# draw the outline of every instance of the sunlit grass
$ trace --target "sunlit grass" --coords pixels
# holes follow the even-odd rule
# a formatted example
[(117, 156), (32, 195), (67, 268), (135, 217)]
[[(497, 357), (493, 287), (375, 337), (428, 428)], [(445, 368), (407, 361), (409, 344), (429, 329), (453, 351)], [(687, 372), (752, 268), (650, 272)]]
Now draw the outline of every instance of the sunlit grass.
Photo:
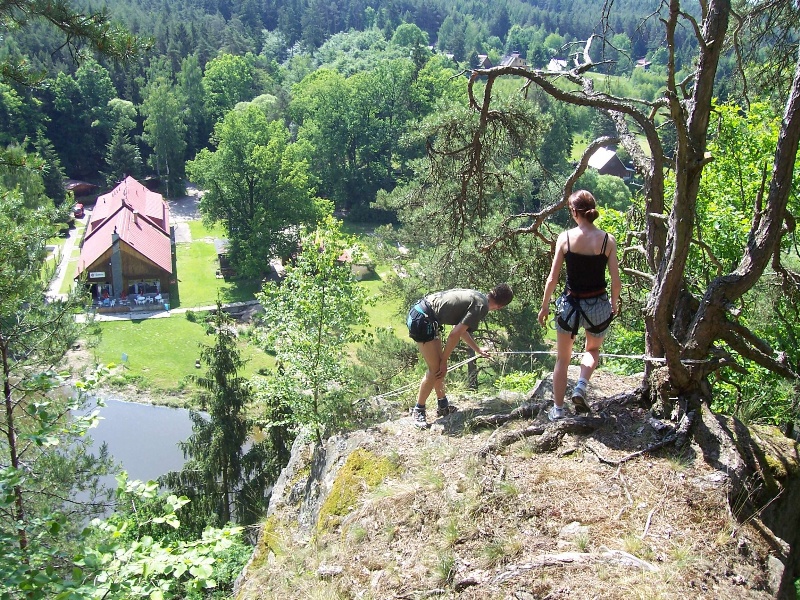
[(223, 303), (238, 302), (253, 300), (256, 292), (260, 289), (260, 281), (227, 281), (216, 277), (218, 263), (214, 239), (225, 234), (218, 227), (209, 231), (198, 221), (188, 222), (192, 235), (192, 243), (176, 243), (176, 252), (178, 291), (178, 298), (171, 298), (173, 307), (196, 307), (213, 305), (219, 296)]
[(481, 552), (487, 567), (492, 568), (504, 563), (520, 554), (523, 546), (521, 540), (514, 537), (508, 538), (499, 538), (492, 541), (482, 548)]
[(378, 267), (375, 274), (372, 278), (362, 280), (359, 284), (373, 300), (372, 304), (367, 306), (366, 311), (369, 318), (371, 331), (378, 327), (391, 328), (396, 332), (404, 333), (405, 323), (400, 311), (399, 303), (394, 299), (385, 297), (382, 292), (382, 288), (386, 274), (386, 269)]
[(452, 582), (455, 572), (455, 556), (451, 551), (446, 551), (436, 556), (436, 562), (434, 568), (434, 574), (436, 581), (439, 585), (448, 585)]
[[(199, 357), (199, 344), (214, 345), (214, 337), (206, 335), (204, 324), (191, 322), (183, 315), (176, 314), (169, 318), (106, 322), (99, 323), (102, 334), (98, 347), (93, 350), (101, 364), (120, 363), (123, 353), (127, 355), (126, 372), (142, 382), (141, 387), (150, 391), (177, 391), (184, 385), (187, 376), (200, 374), (204, 370), (195, 368), (195, 362)], [(244, 341), (240, 341), (239, 348), (244, 359), (248, 360), (242, 375), (247, 376), (254, 374), (261, 368), (272, 368), (275, 360), (258, 348)]]

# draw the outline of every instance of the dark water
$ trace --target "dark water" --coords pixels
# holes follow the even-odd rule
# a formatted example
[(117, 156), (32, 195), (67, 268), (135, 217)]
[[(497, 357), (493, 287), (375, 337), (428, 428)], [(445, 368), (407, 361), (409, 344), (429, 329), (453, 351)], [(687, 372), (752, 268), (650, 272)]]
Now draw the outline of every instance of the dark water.
[(104, 399), (105, 406), (101, 408), (99, 425), (88, 432), (94, 442), (94, 447), (98, 448), (105, 441), (112, 456), (128, 474), (129, 480), (139, 480), (146, 481), (157, 478), (170, 471), (180, 470), (184, 463), (184, 456), (177, 443), (187, 439), (192, 433), (191, 423), (188, 410), (128, 402), (111, 399)]

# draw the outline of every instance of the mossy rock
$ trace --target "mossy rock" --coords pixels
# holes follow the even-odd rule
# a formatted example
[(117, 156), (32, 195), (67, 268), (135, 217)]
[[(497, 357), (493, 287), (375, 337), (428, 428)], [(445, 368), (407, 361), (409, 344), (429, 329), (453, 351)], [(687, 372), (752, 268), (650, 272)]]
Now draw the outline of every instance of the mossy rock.
[(318, 533), (324, 533), (332, 530), (341, 522), (341, 518), (356, 508), (360, 496), (365, 492), (375, 487), (398, 470), (398, 466), (388, 458), (379, 456), (364, 449), (358, 448), (351, 453), (337, 475), (330, 492), (321, 507), (317, 522)]
[(789, 478), (797, 477), (800, 473), (800, 444), (786, 437), (777, 427), (767, 426), (752, 426), (753, 430), (760, 448), (763, 452), (765, 461), (771, 475), (776, 479), (783, 482)]
[(280, 522), (273, 514), (263, 522), (256, 552), (257, 559), (253, 563), (264, 561), (271, 553), (276, 555), (280, 555), (284, 553), (284, 549), (281, 543)]

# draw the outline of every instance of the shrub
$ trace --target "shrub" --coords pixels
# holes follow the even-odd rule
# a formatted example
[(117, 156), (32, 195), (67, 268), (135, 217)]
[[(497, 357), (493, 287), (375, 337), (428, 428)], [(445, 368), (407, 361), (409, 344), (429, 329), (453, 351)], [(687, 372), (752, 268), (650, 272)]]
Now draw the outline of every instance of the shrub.
[(525, 393), (530, 392), (534, 387), (539, 379), (541, 374), (537, 371), (533, 372), (523, 372), (517, 371), (502, 376), (497, 379), (495, 383), (495, 387), (500, 390), (506, 390), (514, 392)]

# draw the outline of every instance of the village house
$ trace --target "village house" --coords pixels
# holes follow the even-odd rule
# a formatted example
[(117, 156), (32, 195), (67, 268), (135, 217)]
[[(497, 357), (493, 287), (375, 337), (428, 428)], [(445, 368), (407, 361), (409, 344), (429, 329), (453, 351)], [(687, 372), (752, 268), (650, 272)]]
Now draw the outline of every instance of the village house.
[(103, 306), (141, 306), (167, 302), (170, 282), (173, 278), (173, 249), (169, 207), (160, 194), (151, 191), (132, 177), (128, 177), (109, 193), (99, 196), (92, 212), (82, 244), (77, 277), (84, 277), (95, 302)]
[(512, 67), (527, 68), (527, 63), (525, 59), (520, 56), (520, 53), (515, 51), (510, 54), (504, 56), (500, 61), (499, 66), (504, 67)]
[(606, 147), (597, 149), (591, 156), (588, 162), (588, 166), (598, 171), (598, 173), (605, 175), (610, 175), (625, 179), (631, 177), (632, 171), (626, 167), (616, 154), (615, 150)]

